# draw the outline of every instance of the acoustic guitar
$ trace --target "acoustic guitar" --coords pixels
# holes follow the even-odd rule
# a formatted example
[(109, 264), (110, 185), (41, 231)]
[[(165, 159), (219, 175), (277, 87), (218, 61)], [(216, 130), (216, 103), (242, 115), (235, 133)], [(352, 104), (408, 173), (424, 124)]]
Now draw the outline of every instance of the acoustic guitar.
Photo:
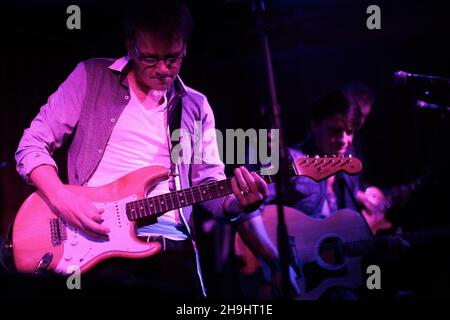
[[(373, 252), (388, 240), (388, 235), (374, 236), (368, 223), (360, 213), (347, 209), (338, 210), (331, 216), (325, 219), (316, 219), (308, 216), (300, 211), (290, 207), (284, 207), (285, 221), (288, 231), (290, 250), (290, 262), (297, 275), (297, 282), (301, 294), (294, 299), (299, 300), (316, 300), (329, 288), (334, 287), (357, 288), (363, 284), (363, 273), (361, 261), (364, 256)], [(256, 258), (237, 235), (235, 244), (236, 254), (242, 263), (240, 270), (240, 282), (242, 290), (248, 298), (261, 299), (273, 299), (270, 283), (270, 270), (263, 260)], [(450, 227), (443, 227), (436, 229), (427, 229), (403, 234), (402, 238), (412, 245), (426, 245), (439, 241), (450, 239)], [(277, 244), (277, 205), (267, 205), (262, 211), (262, 219), (268, 236), (273, 243)]]

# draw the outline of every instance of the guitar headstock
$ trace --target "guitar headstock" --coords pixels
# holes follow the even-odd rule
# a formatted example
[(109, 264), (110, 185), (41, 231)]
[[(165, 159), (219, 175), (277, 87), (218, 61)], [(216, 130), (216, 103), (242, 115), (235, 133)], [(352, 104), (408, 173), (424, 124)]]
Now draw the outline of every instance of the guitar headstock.
[(306, 176), (316, 181), (319, 181), (327, 178), (337, 173), (342, 171), (350, 175), (354, 175), (360, 172), (362, 168), (362, 164), (360, 160), (350, 155), (350, 156), (312, 157), (297, 158), (293, 163), (294, 170), (296, 175)]

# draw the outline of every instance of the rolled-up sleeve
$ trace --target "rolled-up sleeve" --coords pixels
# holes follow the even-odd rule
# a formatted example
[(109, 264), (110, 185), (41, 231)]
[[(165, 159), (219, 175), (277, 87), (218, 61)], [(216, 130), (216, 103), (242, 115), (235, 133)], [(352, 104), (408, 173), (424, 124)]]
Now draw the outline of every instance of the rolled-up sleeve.
[(31, 123), (30, 127), (25, 130), (15, 155), (17, 170), (27, 183), (31, 183), (29, 176), (32, 170), (39, 166), (44, 164), (53, 166), (58, 169), (56, 164), (52, 157), (53, 152), (62, 145), (65, 140), (73, 131), (77, 124), (86, 93), (86, 72), (83, 63), (80, 63), (70, 75), (48, 99), (47, 103), (41, 107), (40, 112)]

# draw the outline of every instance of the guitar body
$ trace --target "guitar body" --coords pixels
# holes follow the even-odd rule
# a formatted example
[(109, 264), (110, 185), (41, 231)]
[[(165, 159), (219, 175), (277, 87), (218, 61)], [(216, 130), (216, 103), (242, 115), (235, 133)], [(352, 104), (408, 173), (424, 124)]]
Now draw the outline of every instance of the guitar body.
[[(355, 288), (362, 284), (361, 256), (351, 257), (345, 255), (343, 243), (350, 241), (371, 238), (371, 230), (362, 216), (354, 211), (345, 209), (337, 211), (334, 215), (326, 219), (314, 219), (295, 209), (285, 206), (285, 219), (291, 241), (291, 249), (294, 254), (296, 263), (300, 271), (300, 275), (297, 280), (301, 293), (296, 299), (303, 300), (318, 299), (328, 288), (337, 286), (351, 288)], [(236, 244), (236, 253), (244, 262), (240, 276), (244, 294), (251, 298), (266, 299), (272, 299), (269, 280), (261, 276), (268, 273), (267, 267), (255, 257), (237, 235)], [(262, 218), (269, 237), (273, 243), (277, 244), (277, 206), (269, 205), (263, 209)], [(255, 281), (255, 277), (259, 277), (259, 281)], [(256, 284), (260, 285), (251, 287)]]
[(125, 204), (131, 201), (142, 199), (157, 183), (168, 178), (168, 170), (160, 166), (150, 166), (135, 171), (107, 185), (100, 187), (65, 186), (72, 191), (86, 197), (92, 201), (96, 207), (104, 209), (102, 225), (110, 227), (109, 240), (97, 240), (89, 237), (64, 224), (54, 213), (40, 192), (35, 192), (28, 197), (19, 210), (14, 221), (13, 232), (13, 251), (16, 268), (19, 272), (35, 272), (44, 256), (50, 253), (51, 260), (48, 269), (63, 274), (70, 274), (75, 267), (84, 273), (103, 260), (115, 257), (128, 258), (140, 258), (149, 257), (158, 253), (160, 249), (160, 244), (156, 242), (143, 242), (138, 240), (135, 233), (136, 223), (128, 220), (125, 209)]

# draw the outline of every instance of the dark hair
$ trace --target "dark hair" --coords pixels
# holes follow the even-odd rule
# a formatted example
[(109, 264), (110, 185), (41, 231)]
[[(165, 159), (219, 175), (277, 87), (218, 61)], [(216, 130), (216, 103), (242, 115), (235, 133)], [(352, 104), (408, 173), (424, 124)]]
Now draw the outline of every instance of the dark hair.
[(355, 104), (351, 98), (346, 94), (345, 90), (341, 89), (336, 89), (322, 96), (313, 103), (312, 108), (312, 119), (315, 123), (319, 123), (325, 119), (331, 116), (338, 115), (342, 116), (354, 129), (358, 129), (360, 125), (361, 119), (361, 112), (359, 106)]
[(128, 6), (127, 13), (124, 22), (124, 33), (126, 38), (134, 40), (136, 33), (140, 31), (152, 34), (156, 34), (165, 38), (169, 41), (176, 40), (179, 36), (185, 44), (190, 37), (193, 27), (193, 21), (189, 9), (184, 1), (180, 0), (133, 0)]
[(354, 99), (355, 103), (359, 105), (360, 101), (362, 100), (366, 100), (371, 106), (373, 105), (375, 101), (375, 97), (373, 92), (365, 83), (358, 81), (356, 81), (351, 83), (344, 87), (344, 91), (345, 90), (347, 95), (352, 99)]

